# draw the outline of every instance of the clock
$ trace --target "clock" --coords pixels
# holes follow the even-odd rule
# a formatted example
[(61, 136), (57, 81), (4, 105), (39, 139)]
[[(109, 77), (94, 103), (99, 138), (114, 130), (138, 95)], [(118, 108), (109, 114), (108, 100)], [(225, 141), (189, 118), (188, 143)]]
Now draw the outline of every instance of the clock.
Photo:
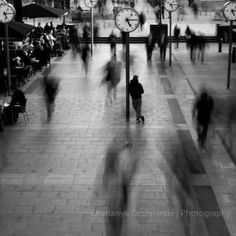
[(179, 4), (177, 0), (165, 0), (164, 3), (164, 8), (169, 12), (173, 12), (177, 10), (179, 6)]
[(85, 1), (85, 5), (90, 8), (92, 8), (97, 4), (98, 0), (83, 0)]
[(139, 15), (137, 11), (135, 9), (131, 8), (122, 8), (120, 11), (119, 10), (115, 16), (115, 23), (118, 29), (119, 29), (124, 32), (131, 32), (137, 29), (139, 25)]
[(223, 14), (226, 19), (232, 21), (236, 20), (236, 2), (229, 2), (225, 3), (225, 4), (223, 8)]
[(3, 23), (8, 23), (12, 21), (14, 19), (15, 15), (15, 9), (11, 4), (5, 3), (1, 3), (0, 6), (0, 22)]

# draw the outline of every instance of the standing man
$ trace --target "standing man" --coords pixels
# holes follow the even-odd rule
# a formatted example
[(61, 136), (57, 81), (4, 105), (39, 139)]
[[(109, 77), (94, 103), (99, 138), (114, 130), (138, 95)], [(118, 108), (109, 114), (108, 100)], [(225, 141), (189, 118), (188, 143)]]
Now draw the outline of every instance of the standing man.
[(142, 121), (143, 124), (145, 121), (144, 115), (143, 117), (141, 110), (142, 106), (142, 95), (144, 92), (144, 90), (141, 84), (138, 80), (138, 76), (136, 75), (134, 75), (132, 80), (130, 81), (129, 88), (128, 88), (132, 99), (132, 103), (133, 107), (136, 112), (136, 123), (138, 124)]

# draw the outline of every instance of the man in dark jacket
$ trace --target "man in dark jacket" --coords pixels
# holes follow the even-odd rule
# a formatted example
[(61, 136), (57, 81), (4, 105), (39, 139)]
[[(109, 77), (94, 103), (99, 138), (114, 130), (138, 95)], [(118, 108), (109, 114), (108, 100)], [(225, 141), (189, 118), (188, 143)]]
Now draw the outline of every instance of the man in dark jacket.
[(138, 80), (138, 76), (136, 75), (134, 75), (132, 80), (130, 81), (129, 88), (129, 92), (131, 96), (132, 100), (132, 104), (134, 109), (136, 112), (136, 122), (137, 124), (141, 122), (141, 120), (143, 124), (145, 120), (144, 117), (145, 116), (142, 116), (141, 108), (142, 106), (142, 95), (144, 92), (142, 85), (140, 84)]

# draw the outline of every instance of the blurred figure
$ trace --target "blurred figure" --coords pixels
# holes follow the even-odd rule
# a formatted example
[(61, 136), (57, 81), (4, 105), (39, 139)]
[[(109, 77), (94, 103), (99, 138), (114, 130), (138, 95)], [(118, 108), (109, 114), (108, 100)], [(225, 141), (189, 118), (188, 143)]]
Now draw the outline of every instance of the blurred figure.
[(174, 38), (176, 42), (176, 48), (180, 47), (179, 46), (180, 34), (180, 29), (177, 24), (176, 24), (174, 28)]
[(83, 62), (84, 69), (87, 76), (89, 65), (89, 58), (90, 48), (88, 43), (86, 43), (82, 46), (81, 51), (81, 58)]
[(47, 76), (46, 75), (43, 79), (43, 85), (44, 91), (45, 101), (47, 112), (47, 118), (49, 122), (51, 119), (52, 113), (54, 112), (55, 108), (55, 102), (56, 96), (58, 92), (59, 84), (59, 80), (55, 78)]
[(186, 48), (189, 49), (189, 40), (192, 34), (192, 30), (191, 32), (190, 28), (188, 24), (186, 27), (185, 33), (186, 43)]
[(131, 183), (137, 170), (139, 160), (138, 155), (130, 155), (130, 159), (128, 162), (124, 161), (121, 157), (122, 151), (125, 149), (130, 148), (130, 145), (125, 145), (122, 149), (118, 148), (113, 144), (108, 148), (105, 159), (103, 176), (102, 178), (103, 188), (106, 195), (105, 199), (107, 199), (107, 207), (110, 214), (106, 215), (105, 221), (106, 223), (106, 236), (118, 236), (123, 235), (123, 232), (127, 232), (125, 221), (128, 208), (130, 204), (129, 198), (131, 191)]
[(139, 19), (141, 32), (143, 29), (143, 27), (146, 21), (146, 18), (144, 12), (143, 11), (139, 14)]
[(111, 52), (112, 56), (116, 56), (116, 42), (117, 38), (115, 33), (113, 29), (112, 31), (108, 38), (110, 45)]
[(194, 16), (194, 17), (197, 21), (198, 13), (198, 7), (195, 1), (194, 1), (191, 6)]
[(129, 89), (129, 93), (132, 99), (132, 103), (133, 107), (136, 112), (136, 123), (138, 124), (142, 121), (143, 124), (145, 121), (145, 119), (143, 115), (142, 114), (142, 95), (144, 92), (143, 86), (139, 83), (137, 75), (134, 75), (132, 80), (130, 81), (128, 89)]
[(86, 45), (87, 44), (89, 43), (89, 34), (90, 28), (87, 23), (83, 26), (83, 32), (82, 36), (85, 41)]
[(159, 164), (159, 168), (162, 170), (167, 182), (168, 182), (167, 187), (169, 187), (167, 196), (169, 204), (170, 204), (170, 208), (178, 212), (179, 212), (177, 216), (181, 219), (184, 229), (184, 234), (182, 235), (189, 236), (197, 235), (193, 233), (195, 233), (196, 227), (194, 218), (189, 216), (188, 212), (194, 211), (196, 209), (194, 199), (194, 195), (193, 190), (191, 186), (190, 179), (191, 175), (190, 166), (188, 163), (188, 156), (191, 151), (185, 149), (188, 143), (180, 145), (176, 143), (176, 140), (172, 140), (172, 136), (169, 141), (174, 144), (172, 148), (164, 147), (164, 149), (160, 148), (162, 150), (166, 160), (170, 168), (170, 172), (165, 166), (165, 169), (162, 163)]
[(236, 146), (235, 142), (236, 132), (236, 101), (235, 97), (230, 97), (228, 98), (227, 107), (227, 123), (226, 132), (224, 132), (228, 135), (229, 145), (229, 146), (233, 154), (236, 154)]
[(158, 42), (158, 45), (160, 49), (160, 59), (163, 61), (165, 61), (166, 57), (166, 50), (168, 45), (168, 41), (166, 33), (162, 32)]
[(156, 21), (159, 22), (160, 22), (161, 14), (161, 10), (159, 5), (156, 5), (154, 9), (154, 12), (156, 17)]
[(177, 21), (181, 21), (179, 20), (183, 21), (186, 13), (184, 7), (179, 7), (177, 11)]
[(152, 60), (152, 55), (155, 45), (155, 41), (154, 41), (152, 33), (150, 31), (149, 37), (148, 35), (146, 44), (147, 60), (149, 65), (150, 65)]
[(175, 152), (172, 160), (171, 167), (172, 170), (176, 178), (177, 182), (172, 188), (174, 187), (177, 199), (178, 199), (180, 211), (180, 214), (182, 221), (184, 229), (185, 236), (192, 236), (195, 230), (195, 226), (193, 220), (192, 220), (187, 212), (191, 212), (194, 208), (194, 201), (193, 194), (189, 180), (190, 180), (190, 172), (189, 167), (186, 161), (187, 160), (184, 156), (186, 152), (183, 149), (183, 153), (180, 148), (180, 146)]
[(194, 120), (196, 120), (198, 139), (199, 145), (201, 149), (206, 148), (205, 144), (206, 144), (207, 133), (208, 131), (208, 127), (211, 122), (211, 117), (214, 106), (214, 102), (212, 97), (209, 94), (206, 88), (205, 87), (201, 88), (200, 93), (197, 97), (194, 103), (192, 112), (192, 116)]
[(111, 60), (106, 64), (105, 69), (105, 81), (104, 81), (107, 85), (107, 97), (110, 104), (112, 104), (113, 100), (115, 100), (117, 95), (117, 85), (119, 84), (121, 77), (121, 62), (116, 60), (116, 56), (112, 56)]
[(44, 27), (43, 33), (49, 34), (50, 31), (50, 27), (48, 23), (46, 23), (46, 25)]
[(80, 43), (77, 29), (75, 27), (71, 27), (70, 30), (69, 36), (70, 38), (71, 48), (73, 57), (76, 57), (77, 54), (80, 50)]
[(206, 46), (206, 42), (205, 38), (203, 34), (200, 34), (198, 37), (198, 46), (197, 44), (198, 48), (198, 58), (202, 63), (204, 62), (205, 52)]
[(196, 54), (198, 46), (198, 36), (194, 33), (193, 32), (190, 36), (189, 41), (188, 39), (188, 43), (190, 50), (190, 60), (193, 62), (195, 62), (196, 58)]
[(100, 27), (99, 23), (95, 23), (94, 28), (94, 40), (96, 44), (96, 40), (99, 36), (100, 32)]
[(108, 150), (105, 160), (105, 166), (103, 176), (103, 187), (105, 191), (109, 197), (108, 206), (108, 211), (114, 214), (107, 215), (105, 220), (107, 224), (106, 231), (106, 236), (112, 235), (117, 236), (121, 235), (123, 221), (123, 217), (122, 213), (123, 213), (127, 206), (127, 197), (126, 186), (123, 186), (122, 179), (122, 175), (120, 167), (120, 162), (118, 153), (115, 151)]

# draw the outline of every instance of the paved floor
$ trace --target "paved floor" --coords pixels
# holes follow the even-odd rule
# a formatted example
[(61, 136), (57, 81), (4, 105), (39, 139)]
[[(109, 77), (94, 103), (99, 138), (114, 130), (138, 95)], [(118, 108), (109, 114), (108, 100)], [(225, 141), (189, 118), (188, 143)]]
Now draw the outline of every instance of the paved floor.
[[(109, 195), (105, 194), (101, 185), (105, 158), (107, 150), (117, 150), (126, 169), (133, 162), (139, 163), (131, 185), (130, 202), (124, 235), (141, 235), (178, 236), (183, 235), (182, 215), (187, 214), (180, 211), (176, 195), (171, 186), (172, 180), (177, 178), (169, 160), (178, 148), (183, 151), (181, 157), (185, 158), (190, 170), (190, 181), (194, 195), (194, 208), (191, 212), (195, 228), (195, 235), (204, 236), (236, 236), (236, 176), (235, 165), (217, 133), (210, 141), (211, 151), (199, 151), (196, 142), (196, 135), (191, 116), (191, 111), (194, 95), (203, 81), (211, 88), (215, 96), (224, 98), (236, 89), (236, 66), (232, 63), (232, 90), (228, 91), (224, 88), (227, 68), (227, 48), (223, 47), (223, 53), (217, 53), (217, 45), (210, 44), (203, 66), (198, 60), (195, 64), (188, 61), (189, 56), (183, 44), (179, 50), (173, 50), (172, 68), (168, 66), (168, 61), (163, 65), (159, 59), (159, 51), (154, 51), (152, 66), (147, 65), (144, 45), (131, 45), (131, 54), (136, 56), (131, 69), (131, 76), (138, 74), (145, 91), (143, 98), (143, 112), (146, 118), (146, 125), (136, 125), (134, 112), (131, 106), (131, 121), (127, 124), (125, 120), (125, 74), (123, 69), (121, 82), (118, 87), (117, 98), (112, 105), (106, 105), (106, 87), (100, 84), (103, 77), (103, 67), (110, 54), (108, 45), (96, 45), (94, 57), (91, 61), (88, 76), (84, 72), (79, 57), (73, 59), (69, 50), (63, 56), (54, 60), (51, 66), (50, 76), (60, 77), (60, 89), (56, 102), (56, 110), (51, 122), (47, 122), (40, 82), (40, 75), (36, 76), (25, 90), (28, 101), (27, 108), (31, 122), (25, 126), (21, 117), (15, 126), (6, 127), (4, 132), (0, 134), (0, 151), (4, 161), (0, 176), (0, 231), (2, 236), (28, 236), (38, 235), (55, 236), (75, 235), (79, 236), (90, 235), (105, 235), (105, 217)], [(122, 51), (120, 45), (117, 50)], [(222, 129), (220, 124), (216, 128)]]

